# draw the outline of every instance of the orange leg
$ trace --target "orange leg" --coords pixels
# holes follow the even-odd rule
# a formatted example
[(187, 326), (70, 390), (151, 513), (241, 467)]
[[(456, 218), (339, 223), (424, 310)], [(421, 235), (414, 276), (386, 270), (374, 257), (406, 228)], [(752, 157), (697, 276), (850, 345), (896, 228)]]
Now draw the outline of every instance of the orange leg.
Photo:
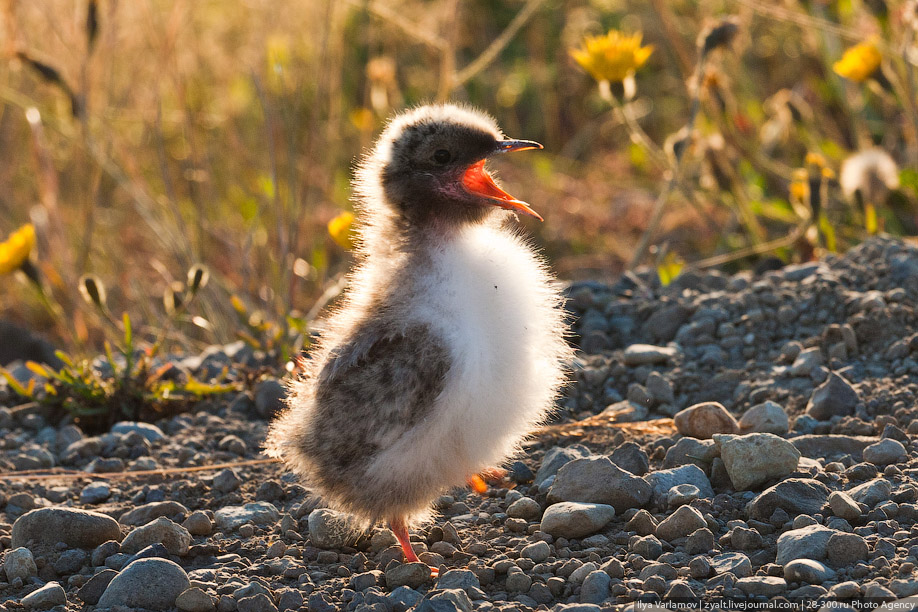
[[(406, 563), (420, 562), (411, 545), (409, 534), (404, 519), (400, 518), (396, 518), (389, 521), (389, 526), (398, 540), (403, 552)], [(431, 576), (436, 578), (439, 574), (438, 568), (431, 567)]]

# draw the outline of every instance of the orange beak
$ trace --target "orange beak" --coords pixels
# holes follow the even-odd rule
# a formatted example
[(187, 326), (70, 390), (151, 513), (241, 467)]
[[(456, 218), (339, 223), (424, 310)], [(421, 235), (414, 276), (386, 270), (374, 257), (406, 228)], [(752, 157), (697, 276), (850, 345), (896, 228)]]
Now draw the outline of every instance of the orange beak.
[[(542, 217), (528, 206), (528, 204), (515, 198), (503, 190), (494, 183), (493, 179), (484, 167), (485, 160), (483, 159), (469, 166), (462, 178), (463, 185), (469, 192), (491, 200), (495, 206), (529, 215), (543, 221)], [(498, 143), (496, 153), (508, 152), (544, 148), (540, 144), (532, 141), (506, 140)]]

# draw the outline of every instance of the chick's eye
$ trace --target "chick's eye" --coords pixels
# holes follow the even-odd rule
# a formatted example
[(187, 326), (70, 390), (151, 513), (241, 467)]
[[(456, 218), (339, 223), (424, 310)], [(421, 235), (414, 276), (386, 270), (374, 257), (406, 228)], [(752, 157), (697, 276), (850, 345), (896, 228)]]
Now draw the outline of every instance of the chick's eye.
[(444, 149), (440, 149), (435, 152), (433, 156), (434, 161), (439, 164), (444, 164), (448, 163), (451, 159), (451, 155), (448, 151)]

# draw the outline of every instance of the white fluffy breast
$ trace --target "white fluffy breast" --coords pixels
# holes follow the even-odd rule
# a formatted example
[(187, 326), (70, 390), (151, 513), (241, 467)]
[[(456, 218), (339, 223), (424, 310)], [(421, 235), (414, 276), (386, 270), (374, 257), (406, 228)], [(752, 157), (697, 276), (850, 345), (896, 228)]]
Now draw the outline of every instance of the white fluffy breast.
[(501, 464), (544, 417), (552, 405), (564, 377), (564, 363), (571, 353), (564, 338), (563, 316), (553, 280), (531, 248), (512, 233), (489, 227), (471, 227), (435, 249), (430, 267), (417, 277), (411, 318), (430, 326), (448, 345), (452, 363), (445, 386), (431, 414), (408, 443), (412, 452), (403, 455), (395, 446), (377, 465), (381, 472), (392, 468), (401, 460), (425, 463), (443, 484), (462, 485), (470, 475)]

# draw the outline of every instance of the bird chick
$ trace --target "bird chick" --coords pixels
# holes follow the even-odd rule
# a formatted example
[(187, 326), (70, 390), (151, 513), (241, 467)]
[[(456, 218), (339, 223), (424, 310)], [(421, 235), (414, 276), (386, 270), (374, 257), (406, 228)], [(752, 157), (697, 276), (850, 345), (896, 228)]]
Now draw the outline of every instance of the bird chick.
[(320, 342), (303, 362), (304, 372), (291, 384), (287, 409), (272, 425), (268, 438), (268, 453), (281, 458), (330, 504), (368, 524), (386, 520), (400, 542), (407, 561), (418, 561), (406, 529), (429, 517), (432, 499), (507, 460), (548, 413), (565, 378), (565, 365), (571, 356), (560, 299), (542, 259), (507, 221), (516, 213), (539, 217), (532, 209), (497, 186), (485, 168), (485, 159), (496, 153), (542, 148), (535, 142), (506, 139), (491, 117), (456, 105), (430, 105), (395, 116), (360, 165), (354, 185), (360, 237), (356, 263), (344, 301), (330, 317)]

